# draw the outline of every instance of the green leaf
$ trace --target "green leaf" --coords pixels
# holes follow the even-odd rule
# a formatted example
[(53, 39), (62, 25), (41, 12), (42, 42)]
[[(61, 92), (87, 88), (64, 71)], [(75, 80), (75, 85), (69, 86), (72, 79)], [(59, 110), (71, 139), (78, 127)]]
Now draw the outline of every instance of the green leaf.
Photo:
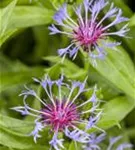
[(132, 26), (135, 26), (135, 13), (131, 18), (129, 24), (130, 28)]
[(13, 15), (11, 17), (11, 21), (8, 27), (12, 29), (13, 27), (13, 29), (18, 28), (24, 28), (32, 26), (48, 24), (49, 23), (52, 21), (53, 11), (49, 9), (44, 8), (35, 6), (16, 6), (13, 12)]
[(2, 115), (0, 115), (0, 127), (3, 127), (8, 129), (17, 133), (17, 131), (19, 135), (22, 134), (20, 135), (24, 135), (28, 133), (33, 129), (34, 125), (34, 123), (32, 122), (24, 121), (17, 119)]
[(17, 33), (18, 30), (16, 29), (12, 30), (5, 31), (7, 32), (1, 37), (0, 38), (0, 46), (8, 39), (13, 35), (16, 33)]
[(8, 131), (12, 131), (17, 134), (21, 136), (26, 136), (26, 134), (30, 133), (32, 130), (34, 126), (34, 123), (32, 122), (24, 121), (17, 119), (2, 115), (0, 115), (0, 127), (2, 127), (6, 129), (8, 129)]
[(51, 9), (41, 8), (43, 7), (31, 6), (16, 6), (13, 11), (11, 16), (10, 17), (10, 22), (8, 24), (4, 34), (0, 37), (0, 45), (1, 45), (12, 35), (20, 30), (24, 28), (40, 25), (44, 25), (49, 23), (52, 21), (53, 11)]
[[(31, 145), (35, 143), (33, 143), (31, 138), (26, 136), (27, 133), (28, 135), (28, 132), (26, 132), (32, 130), (33, 124), (29, 122), (26, 122), (12, 118), (5, 116), (0, 115), (0, 137), (3, 137), (1, 138), (0, 139), (0, 144), (10, 147), (21, 149), (23, 149), (28, 148), (33, 146)], [(22, 134), (20, 133), (23, 132)]]
[(23, 121), (6, 116), (4, 116), (0, 115), (0, 137), (3, 137), (1, 138), (0, 139), (0, 144), (4, 145), (5, 146), (20, 149), (47, 149), (49, 148), (45, 145), (42, 145), (38, 143), (36, 145), (33, 141), (32, 137), (28, 136), (29, 132), (30, 134), (34, 126), (34, 124), (33, 122)]
[(1, 8), (0, 11), (1, 16), (0, 19), (1, 24), (0, 27), (0, 45), (1, 47), (2, 43), (4, 43), (5, 40), (9, 38), (12, 34), (16, 32), (16, 29), (12, 30), (8, 30), (7, 27), (8, 29), (8, 25), (11, 20), (11, 17), (14, 9), (17, 2), (17, 0), (13, 0), (9, 5), (4, 8)]
[(13, 0), (7, 7), (0, 9), (0, 15), (1, 13), (0, 22), (1, 22), (0, 29), (0, 36), (1, 38), (4, 34), (6, 30), (10, 20), (11, 20), (11, 16), (15, 7), (17, 0)]
[(124, 119), (129, 112), (135, 107), (135, 101), (133, 99), (129, 98), (122, 96), (124, 97), (117, 97), (111, 100), (105, 104), (104, 104), (102, 108), (103, 108), (103, 112), (104, 112), (102, 117), (98, 124), (101, 128), (109, 128), (115, 125), (119, 124), (120, 121)]
[[(116, 88), (112, 83), (108, 82), (108, 80), (107, 80), (102, 76), (101, 76), (97, 70), (91, 66), (90, 66), (88, 74), (89, 74), (89, 78), (88, 82), (93, 85), (97, 85), (99, 89), (100, 87), (103, 95), (103, 97), (101, 99), (109, 100), (113, 98), (114, 97), (118, 96), (121, 92), (121, 91)], [(86, 69), (88, 70), (87, 67)]]
[(118, 48), (117, 46), (115, 51), (114, 51), (110, 49), (107, 50), (107, 54), (108, 53), (105, 59), (106, 60), (97, 60), (97, 66), (95, 68), (100, 74), (101, 75), (107, 80), (112, 83), (115, 87), (119, 89), (126, 94), (133, 98), (135, 102), (134, 96), (135, 86), (135, 78), (133, 78), (135, 75), (134, 65), (133, 64), (128, 55), (120, 45)]
[(48, 149), (45, 145), (43, 146), (38, 145), (40, 144), (35, 144), (32, 139), (33, 138), (27, 137), (22, 137), (14, 134), (6, 129), (0, 127), (0, 137), (3, 137), (1, 138), (0, 139), (0, 144), (4, 145), (4, 146), (20, 149), (24, 149), (22, 150), (27, 149), (29, 148), (30, 149), (36, 148), (34, 149), (42, 149), (40, 148)]

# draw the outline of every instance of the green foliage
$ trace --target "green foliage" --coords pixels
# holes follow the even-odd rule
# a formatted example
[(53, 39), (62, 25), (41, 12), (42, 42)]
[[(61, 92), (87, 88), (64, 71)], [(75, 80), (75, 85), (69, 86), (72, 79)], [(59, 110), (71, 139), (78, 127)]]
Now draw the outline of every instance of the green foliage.
[(32, 138), (27, 135), (30, 133), (34, 126), (33, 122), (28, 122), (15, 119), (6, 116), (0, 115), (0, 144), (1, 144), (8, 147), (20, 149), (40, 149), (45, 148), (47, 149), (46, 145), (41, 146), (40, 144), (35, 144), (32, 139)]
[(107, 103), (103, 105), (103, 107), (104, 115), (103, 115), (101, 120), (99, 122), (99, 126), (104, 128), (108, 128), (114, 126), (114, 125), (118, 125), (120, 121), (124, 119), (127, 114), (135, 107), (135, 103), (134, 100), (123, 96), (122, 98), (122, 96), (120, 97), (121, 96), (117, 97), (111, 100)]
[(130, 20), (129, 25), (131, 26), (135, 26), (135, 15), (133, 15)]
[(15, 0), (12, 2), (7, 6), (5, 8), (1, 8), (0, 10), (1, 14), (1, 18), (0, 23), (1, 21), (0, 38), (0, 46), (12, 35), (16, 32), (25, 28), (33, 26), (42, 25), (48, 24), (52, 19), (53, 11), (45, 8), (43, 8), (36, 6), (16, 6), (15, 8), (15, 5), (17, 1)]
[(108, 49), (107, 54), (108, 52), (108, 57), (106, 57), (104, 61), (101, 61), (97, 60), (97, 66), (95, 68), (101, 75), (113, 84), (123, 92), (130, 96), (134, 99), (135, 83), (135, 78), (133, 78), (135, 75), (135, 71), (134, 66), (128, 55), (123, 49), (123, 48), (119, 46), (120, 47), (115, 48), (115, 50)]

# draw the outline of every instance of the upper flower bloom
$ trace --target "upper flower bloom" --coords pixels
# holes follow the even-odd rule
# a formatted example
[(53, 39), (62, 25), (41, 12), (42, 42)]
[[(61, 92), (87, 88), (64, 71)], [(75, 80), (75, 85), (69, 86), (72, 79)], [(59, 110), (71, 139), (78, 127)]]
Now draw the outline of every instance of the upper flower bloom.
[[(102, 146), (100, 145), (103, 140), (105, 139), (106, 135), (104, 132), (103, 134), (101, 134), (98, 136), (97, 136), (94, 134), (90, 134), (90, 142), (85, 145), (87, 146), (83, 146), (84, 150), (102, 150)], [(118, 144), (117, 143), (118, 142), (121, 140), (122, 136), (118, 136), (114, 137), (111, 137), (109, 140), (109, 144), (106, 148), (106, 150), (115, 150), (113, 149), (118, 150), (125, 150), (129, 148), (132, 148), (132, 145), (128, 143), (124, 143)], [(116, 145), (116, 144), (117, 144), (117, 148)], [(104, 148), (105, 150), (105, 147)]]
[[(62, 31), (59, 29), (53, 24), (48, 29), (52, 32), (49, 34), (55, 34), (59, 33), (64, 34), (71, 38), (71, 43), (68, 47), (61, 49), (58, 50), (59, 55), (62, 56), (69, 54), (69, 57), (71, 57), (75, 58), (77, 54), (79, 49), (81, 48), (92, 58), (98, 58), (103, 59), (106, 54), (105, 49), (105, 47), (109, 47), (113, 48), (118, 45), (120, 45), (120, 43), (116, 42), (106, 42), (106, 37), (115, 35), (118, 36), (123, 37), (129, 29), (127, 29), (127, 24), (124, 26), (118, 31), (111, 31), (110, 28), (114, 26), (123, 22), (128, 21), (128, 18), (122, 17), (122, 10), (115, 7), (114, 7), (113, 3), (111, 4), (109, 9), (105, 15), (101, 18), (100, 18), (102, 10), (109, 4), (109, 2), (105, 2), (105, 0), (94, 0), (88, 1), (90, 0), (84, 0), (83, 4), (76, 8), (74, 8), (75, 14), (77, 15), (77, 19), (76, 21), (70, 17), (67, 11), (67, 5), (66, 3), (58, 10), (54, 16), (54, 20), (55, 20), (58, 26), (60, 26), (64, 27), (65, 31)], [(110, 19), (114, 21), (108, 24), (105, 24), (106, 19)], [(95, 50), (94, 52), (92, 51)]]
[[(30, 115), (36, 118), (35, 121), (35, 126), (34, 130), (30, 133), (34, 138), (35, 143), (37, 139), (40, 135), (39, 132), (43, 130), (46, 126), (49, 126), (54, 134), (51, 141), (49, 143), (54, 149), (59, 150), (62, 148), (64, 148), (63, 143), (64, 139), (59, 138), (59, 132), (63, 133), (69, 138), (75, 141), (83, 143), (87, 143), (90, 141), (90, 137), (88, 133), (86, 132), (91, 128), (96, 128), (104, 132), (104, 131), (96, 126), (97, 123), (100, 118), (102, 112), (98, 107), (100, 102), (101, 101), (97, 99), (96, 94), (96, 87), (94, 88), (92, 96), (87, 100), (85, 101), (79, 96), (90, 90), (85, 88), (86, 80), (83, 83), (79, 81), (69, 81), (68, 84), (63, 81), (63, 76), (62, 76), (57, 80), (51, 80), (47, 75), (44, 80), (39, 81), (41, 80), (33, 79), (37, 82), (42, 86), (45, 92), (46, 97), (45, 100), (44, 100), (37, 95), (35, 91), (26, 87), (26, 91), (23, 91), (21, 95), (25, 96), (24, 97), (23, 102), (24, 102), (24, 106), (18, 106), (11, 109), (18, 111), (23, 115)], [(33, 96), (42, 103), (43, 107), (39, 110), (37, 110), (32, 108), (28, 105), (27, 98), (29, 96)], [(82, 124), (84, 126), (84, 130), (79, 128), (78, 124)], [(85, 109), (83, 108), (87, 105)]]

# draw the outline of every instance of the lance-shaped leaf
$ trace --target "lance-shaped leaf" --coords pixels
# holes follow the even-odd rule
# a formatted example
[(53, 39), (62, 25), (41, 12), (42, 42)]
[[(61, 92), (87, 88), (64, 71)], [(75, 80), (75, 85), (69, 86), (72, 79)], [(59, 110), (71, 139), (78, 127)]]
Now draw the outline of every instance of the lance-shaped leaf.
[(121, 46), (119, 46), (114, 49), (116, 50), (110, 49), (108, 47), (107, 53), (108, 53), (104, 60), (97, 60), (97, 66), (95, 66), (95, 68), (99, 74), (105, 78), (107, 81), (112, 83), (115, 87), (119, 89), (125, 94), (129, 95), (135, 102), (135, 97), (134, 93), (135, 89), (135, 71), (134, 66), (128, 55)]
[[(50, 9), (44, 8), (37, 6), (17, 6), (13, 9), (12, 10), (12, 15), (10, 15), (10, 22), (8, 19), (9, 17), (7, 18), (5, 22), (7, 23), (6, 25), (6, 29), (4, 23), (2, 23), (2, 28), (3, 26), (2, 33), (4, 33), (5, 34), (1, 34), (0, 39), (0, 45), (1, 45), (10, 37), (17, 32), (25, 28), (39, 25), (43, 25), (47, 24), (52, 21), (53, 11)], [(8, 7), (10, 6), (8, 6), (4, 9), (5, 15), (6, 13), (7, 10), (8, 12)], [(2, 18), (6, 18), (6, 16), (5, 17)], [(13, 5), (12, 2), (11, 4)], [(3, 19), (2, 20), (3, 22)]]
[(123, 96), (119, 97), (121, 96), (117, 97), (111, 100), (105, 104), (104, 104), (102, 108), (103, 108), (103, 112), (104, 112), (102, 117), (98, 124), (100, 127), (105, 128), (109, 128), (115, 125), (118, 125), (120, 121), (124, 119), (129, 112), (135, 107), (135, 101), (134, 103), (133, 99), (125, 97), (126, 96)]

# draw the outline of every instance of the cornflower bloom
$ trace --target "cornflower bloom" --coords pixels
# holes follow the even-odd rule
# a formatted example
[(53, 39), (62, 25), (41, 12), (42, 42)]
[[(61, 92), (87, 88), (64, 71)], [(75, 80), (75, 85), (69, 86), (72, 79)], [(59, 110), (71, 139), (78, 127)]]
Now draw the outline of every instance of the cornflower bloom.
[[(106, 138), (106, 134), (104, 133), (103, 133), (98, 136), (95, 135), (97, 134), (90, 134), (90, 140), (89, 144), (88, 142), (86, 146), (83, 146), (84, 150), (102, 150), (102, 147), (100, 145), (102, 141)], [(124, 150), (128, 148), (132, 148), (132, 144), (126, 143), (117, 144), (119, 145), (115, 146), (115, 144), (122, 139), (122, 136), (117, 136), (115, 137), (111, 137), (109, 140), (109, 144), (106, 149), (107, 150), (115, 150), (113, 149), (118, 150)]]
[[(49, 143), (55, 150), (59, 150), (64, 147), (63, 143), (64, 139), (63, 138), (59, 138), (59, 133), (62, 133), (69, 138), (77, 142), (84, 143), (88, 143), (90, 139), (89, 135), (86, 131), (92, 128), (95, 128), (104, 132), (103, 130), (96, 126), (97, 123), (102, 113), (102, 110), (98, 108), (100, 104), (100, 100), (97, 99), (96, 94), (97, 88), (95, 87), (93, 91), (92, 95), (88, 100), (84, 101), (81, 99), (81, 95), (90, 90), (90, 89), (85, 88), (86, 80), (85, 78), (84, 82), (76, 81), (68, 81), (68, 83), (66, 83), (62, 80), (64, 80), (63, 74), (58, 80), (51, 80), (49, 76), (48, 75), (42, 80), (34, 79), (34, 81), (40, 83), (40, 84), (43, 88), (47, 96), (46, 100), (44, 100), (37, 95), (35, 91), (26, 87), (26, 91), (24, 91), (19, 95), (24, 97), (23, 101), (24, 105), (25, 106), (19, 106), (12, 108), (14, 110), (21, 113), (23, 115), (30, 115), (36, 118), (35, 121), (35, 126), (34, 130), (29, 134), (34, 137), (34, 139), (35, 143), (38, 137), (42, 136), (38, 133), (48, 126), (50, 127), (52, 132), (54, 133), (52, 139)], [(28, 95), (29, 96), (33, 96), (39, 101), (43, 104), (43, 107), (39, 110), (34, 109), (29, 106), (27, 100)], [(79, 124), (83, 124), (84, 129), (79, 129)], [(55, 89), (55, 93), (56, 93), (56, 89), (58, 90), (57, 94), (54, 94), (53, 90)], [(87, 104), (87, 109), (82, 109), (86, 106)], [(63, 89), (65, 89), (66, 93), (63, 92)], [(76, 103), (78, 100), (78, 104)]]
[[(124, 25), (119, 31), (114, 31), (114, 32), (110, 30), (112, 27), (123, 22), (128, 21), (128, 18), (122, 16), (122, 10), (115, 7), (113, 3), (112, 2), (108, 11), (107, 11), (101, 19), (99, 19), (103, 10), (110, 3), (103, 0), (94, 0), (88, 1), (90, 0), (84, 0), (82, 4), (78, 7), (74, 8), (74, 11), (77, 16), (77, 20), (71, 18), (67, 11), (67, 5), (65, 2), (56, 13), (53, 18), (56, 22), (57, 25), (62, 27), (66, 30), (63, 31), (58, 28), (53, 24), (49, 27), (50, 33), (51, 34), (56, 34), (58, 33), (66, 35), (71, 39), (71, 43), (68, 47), (64, 48), (58, 50), (58, 54), (64, 58), (67, 54), (72, 58), (74, 59), (78, 53), (79, 49), (81, 49), (86, 52), (87, 52), (90, 57), (95, 60), (98, 58), (103, 59), (106, 54), (106, 53), (105, 49), (109, 47), (114, 49), (114, 47), (121, 44), (120, 42), (107, 42), (106, 39), (109, 36), (115, 36), (124, 37), (127, 32), (129, 29), (127, 28), (128, 24)], [(114, 20), (113, 21), (107, 24), (104, 22), (108, 19)]]

